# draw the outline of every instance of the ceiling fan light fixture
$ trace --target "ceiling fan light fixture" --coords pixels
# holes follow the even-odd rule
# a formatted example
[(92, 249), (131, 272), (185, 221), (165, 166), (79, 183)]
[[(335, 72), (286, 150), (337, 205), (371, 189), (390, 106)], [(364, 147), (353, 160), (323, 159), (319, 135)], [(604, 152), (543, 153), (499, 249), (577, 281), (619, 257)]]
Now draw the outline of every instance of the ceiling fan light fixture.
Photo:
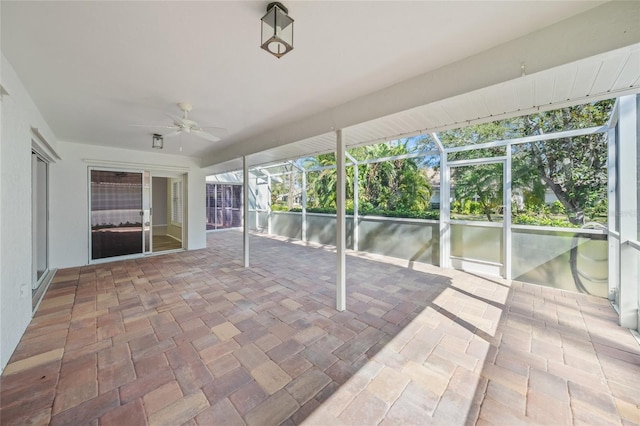
[(152, 148), (157, 149), (163, 149), (163, 139), (162, 135), (153, 133), (152, 144)]
[(278, 58), (293, 50), (293, 27), (294, 20), (288, 16), (288, 9), (279, 2), (273, 2), (268, 4), (267, 8), (267, 12), (261, 19), (262, 36), (261, 39), (261, 48), (265, 50)]
[(152, 148), (159, 149), (163, 149), (163, 142), (165, 138), (169, 138), (186, 133), (211, 142), (216, 142), (220, 140), (222, 136), (218, 136), (210, 132), (222, 134), (226, 132), (224, 128), (209, 126), (199, 126), (197, 122), (189, 119), (188, 114), (192, 108), (190, 104), (184, 103), (179, 103), (178, 105), (183, 114), (181, 118), (170, 114), (165, 114), (172, 120), (172, 124), (168, 125), (134, 125), (141, 127), (164, 128), (170, 130), (162, 134), (158, 133), (152, 133)]

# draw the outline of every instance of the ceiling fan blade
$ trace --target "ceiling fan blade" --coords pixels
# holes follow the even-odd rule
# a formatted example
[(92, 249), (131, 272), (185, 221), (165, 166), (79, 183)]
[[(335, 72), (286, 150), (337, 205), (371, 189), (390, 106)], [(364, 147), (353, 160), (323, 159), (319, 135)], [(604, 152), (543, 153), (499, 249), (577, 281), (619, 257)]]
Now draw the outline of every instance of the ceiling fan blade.
[(198, 130), (205, 131), (215, 136), (221, 138), (227, 135), (227, 129), (225, 128), (218, 127), (212, 126), (201, 126), (194, 130)]
[(134, 127), (153, 128), (157, 128), (155, 129), (162, 128), (168, 128), (173, 129), (177, 127), (175, 125), (157, 124), (152, 124), (148, 125), (142, 124), (131, 124), (128, 126)]
[(189, 125), (184, 119), (170, 114), (165, 114), (170, 118), (171, 118), (176, 126), (181, 127), (189, 127)]
[(209, 141), (216, 142), (226, 135), (226, 129), (218, 127), (210, 126), (199, 127), (195, 121), (189, 119), (187, 113), (191, 110), (191, 106), (188, 104), (179, 104), (179, 106), (184, 113), (184, 117), (180, 117), (170, 114), (164, 114), (172, 120), (172, 124), (168, 125), (131, 125), (138, 127), (143, 127), (159, 129), (170, 129), (167, 133), (162, 135), (163, 138), (169, 138), (182, 133), (192, 133), (196, 136)]
[(202, 130), (198, 129), (192, 129), (191, 132), (192, 133), (206, 140), (213, 141), (211, 142), (216, 142), (220, 140), (220, 138)]
[(166, 134), (162, 135), (163, 138), (167, 138), (175, 136), (181, 133), (182, 130), (178, 129), (176, 130), (175, 130)]

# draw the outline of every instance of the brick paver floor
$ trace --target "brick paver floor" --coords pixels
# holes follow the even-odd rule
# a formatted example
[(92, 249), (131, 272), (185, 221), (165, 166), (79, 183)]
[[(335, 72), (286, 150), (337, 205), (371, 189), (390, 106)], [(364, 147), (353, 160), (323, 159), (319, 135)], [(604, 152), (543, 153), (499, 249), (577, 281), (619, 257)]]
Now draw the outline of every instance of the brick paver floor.
[(261, 236), (251, 236), (251, 269), (243, 269), (241, 234), (232, 230), (208, 235), (208, 249), (60, 270), (1, 378), (0, 424), (100, 425), (246, 425), (307, 424), (313, 425), (512, 424), (640, 424), (640, 349), (630, 332), (617, 326), (615, 312), (605, 299), (419, 265), (409, 268), (401, 261), (350, 255), (347, 260), (347, 311), (335, 311), (335, 254), (328, 248), (310, 247)]

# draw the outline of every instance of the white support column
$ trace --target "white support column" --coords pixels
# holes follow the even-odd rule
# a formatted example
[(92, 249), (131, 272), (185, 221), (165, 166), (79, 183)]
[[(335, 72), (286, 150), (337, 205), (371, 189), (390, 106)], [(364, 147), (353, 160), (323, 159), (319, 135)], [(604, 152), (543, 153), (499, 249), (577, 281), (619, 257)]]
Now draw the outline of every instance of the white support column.
[(504, 277), (508, 280), (512, 280), (512, 263), (511, 259), (512, 247), (512, 234), (511, 230), (512, 220), (512, 152), (511, 145), (507, 145), (506, 150), (506, 160), (504, 164), (503, 177), (504, 175), (504, 197), (503, 220), (503, 238), (504, 248), (503, 253)]
[(354, 169), (353, 208), (353, 250), (358, 252), (359, 248), (359, 182), (359, 172), (358, 167), (359, 163), (357, 161), (354, 157), (347, 153), (346, 152), (346, 156), (353, 164)]
[(307, 204), (307, 178), (306, 174), (307, 170), (293, 161), (288, 161), (288, 163), (296, 169), (301, 172), (302, 176), (302, 189), (301, 193), (302, 197), (301, 228), (301, 240), (306, 243), (307, 239), (307, 210), (306, 212)]
[(243, 226), (243, 249), (244, 267), (247, 268), (249, 267), (249, 222), (248, 218), (249, 214), (249, 181), (248, 160), (246, 156), (243, 156)]
[(337, 186), (336, 191), (337, 195), (336, 200), (336, 221), (337, 241), (336, 245), (337, 249), (336, 290), (336, 309), (343, 312), (346, 308), (346, 228), (345, 209), (345, 175), (345, 144), (342, 135), (342, 130), (336, 130), (336, 158)]
[(306, 170), (302, 169), (302, 206), (301, 229), (301, 237), (303, 242), (307, 242), (307, 177)]
[(440, 207), (439, 230), (440, 231), (439, 240), (440, 268), (450, 268), (450, 170), (447, 164), (447, 155), (441, 142), (436, 133), (431, 133), (431, 137), (435, 142), (440, 152)]
[(607, 164), (607, 188), (608, 196), (607, 200), (608, 210), (608, 281), (609, 285), (608, 292), (608, 299), (619, 305), (620, 269), (619, 255), (620, 251), (619, 219), (617, 216), (618, 211), (617, 192), (618, 181), (617, 168), (618, 161), (617, 146), (618, 142), (617, 137), (619, 102), (616, 102), (610, 119), (609, 128), (607, 135), (607, 147), (608, 151)]
[(618, 160), (620, 179), (618, 183), (620, 234), (620, 302), (619, 306), (620, 326), (632, 329), (638, 329), (638, 282), (639, 278), (637, 260), (638, 256), (637, 250), (627, 242), (638, 239), (638, 194), (637, 190), (638, 176), (637, 166), (638, 136), (638, 110), (637, 99), (635, 95), (620, 97), (619, 122), (619, 152), (624, 153)]
[(439, 241), (440, 257), (440, 267), (445, 268), (450, 268), (451, 264), (450, 260), (451, 250), (450, 238), (451, 234), (450, 219), (450, 169), (447, 164), (447, 152), (442, 152), (441, 157), (440, 168), (441, 172), (440, 179), (441, 179), (440, 188), (440, 218), (439, 222), (440, 228), (440, 237)]
[(272, 185), (272, 181), (271, 176), (268, 176), (267, 179), (268, 192), (267, 209), (267, 234), (270, 235), (272, 234), (272, 209), (271, 211), (272, 203), (271, 199)]
[(260, 231), (260, 213), (258, 207), (258, 179), (257, 176), (255, 182), (256, 188), (256, 192), (253, 193), (253, 209), (255, 210), (256, 214), (256, 231)]

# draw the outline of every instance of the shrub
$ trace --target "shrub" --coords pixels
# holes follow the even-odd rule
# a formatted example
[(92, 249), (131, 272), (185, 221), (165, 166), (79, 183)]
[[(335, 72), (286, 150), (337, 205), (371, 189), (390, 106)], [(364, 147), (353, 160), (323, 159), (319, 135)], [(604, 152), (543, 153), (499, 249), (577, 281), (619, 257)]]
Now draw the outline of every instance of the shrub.
[(578, 226), (571, 223), (567, 220), (553, 219), (543, 216), (526, 214), (521, 214), (512, 217), (512, 224), (530, 225), (571, 228), (577, 228)]
[(556, 200), (550, 205), (549, 209), (551, 213), (557, 215), (561, 214), (565, 214), (566, 212), (565, 208), (561, 202)]
[(474, 215), (482, 214), (485, 212), (484, 211), (480, 203), (475, 201), (468, 201), (468, 208), (469, 214)]
[[(366, 216), (368, 215), (373, 216), (394, 217), (403, 218), (410, 218), (436, 220), (439, 220), (439, 210), (433, 210), (415, 211), (402, 209), (394, 210), (388, 210), (368, 208), (369, 209), (359, 209), (359, 216)], [(307, 208), (307, 213), (332, 214), (336, 214), (336, 209), (332, 207), (311, 207)], [(275, 211), (280, 211), (301, 212), (301, 208), (283, 209), (271, 209)], [(346, 209), (346, 214), (351, 215), (353, 214), (353, 209)]]
[(587, 208), (585, 208), (585, 212), (589, 217), (593, 218), (597, 216), (607, 216), (608, 212), (608, 208), (607, 201), (605, 200), (600, 200), (600, 201), (596, 203), (593, 207)]

